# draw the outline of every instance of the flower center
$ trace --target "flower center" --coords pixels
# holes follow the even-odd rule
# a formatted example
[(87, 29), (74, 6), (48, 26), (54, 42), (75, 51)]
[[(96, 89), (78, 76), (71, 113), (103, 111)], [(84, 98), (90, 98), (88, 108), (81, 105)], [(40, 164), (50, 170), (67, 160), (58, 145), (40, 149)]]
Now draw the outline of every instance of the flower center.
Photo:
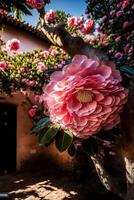
[(87, 103), (91, 102), (93, 98), (93, 94), (89, 91), (85, 90), (80, 90), (82, 91), (78, 91), (76, 94), (76, 97), (79, 102), (83, 103)]

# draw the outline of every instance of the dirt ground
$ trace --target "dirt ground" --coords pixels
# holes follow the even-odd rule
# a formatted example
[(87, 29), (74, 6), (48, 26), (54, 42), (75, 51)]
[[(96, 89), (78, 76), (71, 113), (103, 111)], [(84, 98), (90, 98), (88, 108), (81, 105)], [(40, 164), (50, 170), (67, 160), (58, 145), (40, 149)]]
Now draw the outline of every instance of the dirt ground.
[(66, 200), (118, 200), (120, 199), (116, 197), (106, 191), (102, 186), (97, 177), (83, 177), (83, 176), (72, 173), (63, 172), (59, 172), (55, 169), (56, 173), (41, 172), (37, 171), (31, 172), (14, 173), (9, 175), (4, 175), (0, 176), (0, 193), (5, 192), (9, 194), (11, 200)]

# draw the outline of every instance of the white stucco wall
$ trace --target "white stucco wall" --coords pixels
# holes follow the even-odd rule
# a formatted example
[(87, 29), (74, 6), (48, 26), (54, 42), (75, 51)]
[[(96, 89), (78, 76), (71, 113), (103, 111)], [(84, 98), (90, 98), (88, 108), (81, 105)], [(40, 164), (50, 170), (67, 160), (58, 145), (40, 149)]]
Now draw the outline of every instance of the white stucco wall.
[(24, 31), (19, 28), (17, 28), (14, 26), (13, 26), (6, 24), (4, 30), (5, 31), (1, 31), (0, 34), (6, 43), (7, 40), (13, 39), (11, 38), (15, 38), (19, 40), (20, 40), (21, 44), (21, 46), (19, 50), (17, 51), (20, 52), (29, 52), (33, 50), (37, 50), (41, 49), (44, 50), (49, 48), (49, 45), (45, 42), (47, 41), (43, 41), (43, 39), (41, 39), (36, 36), (34, 36), (31, 32), (31, 35), (28, 31)]

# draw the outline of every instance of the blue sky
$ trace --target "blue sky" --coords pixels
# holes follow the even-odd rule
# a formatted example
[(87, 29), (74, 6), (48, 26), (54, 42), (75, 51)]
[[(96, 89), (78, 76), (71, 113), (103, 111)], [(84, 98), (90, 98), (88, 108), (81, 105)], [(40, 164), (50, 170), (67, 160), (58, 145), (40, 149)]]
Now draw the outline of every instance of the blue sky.
[[(57, 10), (61, 10), (67, 12), (65, 13), (70, 13), (72, 15), (76, 16), (80, 16), (85, 13), (86, 5), (85, 0), (51, 0), (51, 3), (46, 5), (46, 11), (50, 9)], [(25, 16), (24, 19), (26, 21), (33, 25), (35, 25), (37, 22), (38, 18), (38, 14), (34, 9), (32, 12), (33, 16), (32, 17), (30, 16)]]

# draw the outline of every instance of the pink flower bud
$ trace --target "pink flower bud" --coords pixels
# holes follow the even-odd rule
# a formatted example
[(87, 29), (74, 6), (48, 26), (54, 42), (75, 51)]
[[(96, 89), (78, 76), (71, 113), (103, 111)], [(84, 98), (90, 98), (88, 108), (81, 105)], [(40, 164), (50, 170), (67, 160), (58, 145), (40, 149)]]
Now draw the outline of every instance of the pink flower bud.
[(121, 36), (118, 36), (115, 40), (116, 42), (120, 42), (121, 38)]
[(124, 55), (122, 53), (118, 52), (115, 54), (115, 58), (120, 58)]
[(35, 108), (31, 108), (30, 110), (29, 108), (28, 114), (30, 117), (34, 117), (36, 115), (37, 111), (37, 109)]
[(127, 29), (129, 26), (130, 25), (128, 21), (125, 21), (123, 24), (123, 29)]
[(116, 14), (117, 17), (119, 17), (123, 15), (123, 11), (118, 11)]

